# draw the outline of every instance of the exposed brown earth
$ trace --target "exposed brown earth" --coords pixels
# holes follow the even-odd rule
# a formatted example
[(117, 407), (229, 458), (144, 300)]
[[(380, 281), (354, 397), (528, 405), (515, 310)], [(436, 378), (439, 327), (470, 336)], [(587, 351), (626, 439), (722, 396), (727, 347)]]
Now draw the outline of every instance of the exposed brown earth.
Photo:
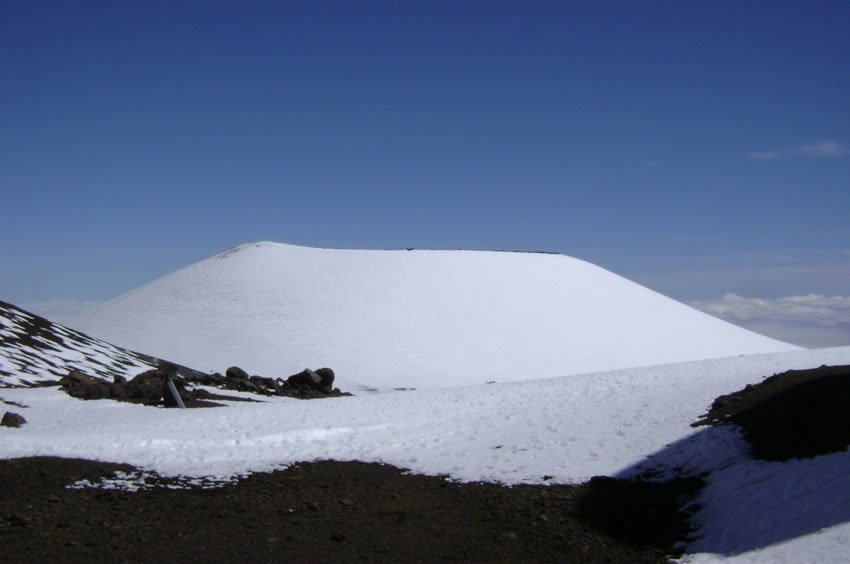
[[(458, 484), (436, 477), (407, 475), (391, 466), (353, 462), (321, 462), (304, 464), (277, 472), (256, 474), (224, 488), (169, 490), (166, 481), (152, 491), (131, 492), (90, 489), (74, 490), (65, 487), (83, 477), (93, 482), (118, 470), (131, 471), (131, 467), (91, 461), (50, 458), (0, 460), (0, 561), (16, 562), (37, 561), (88, 562), (236, 561), (267, 562), (365, 561), (406, 562), (462, 561), (617, 562), (665, 562), (665, 549), (619, 539), (587, 523), (581, 506), (594, 492), (594, 486), (525, 486), (505, 487), (493, 484)], [(646, 530), (648, 522), (613, 524), (618, 534), (636, 525)]]
[(753, 455), (764, 460), (779, 461), (795, 458), (806, 458), (846, 450), (850, 442), (850, 365), (838, 366), (827, 366), (806, 370), (793, 370), (772, 376), (759, 383), (716, 399), (711, 409), (696, 425), (734, 423), (740, 426), (752, 448)]

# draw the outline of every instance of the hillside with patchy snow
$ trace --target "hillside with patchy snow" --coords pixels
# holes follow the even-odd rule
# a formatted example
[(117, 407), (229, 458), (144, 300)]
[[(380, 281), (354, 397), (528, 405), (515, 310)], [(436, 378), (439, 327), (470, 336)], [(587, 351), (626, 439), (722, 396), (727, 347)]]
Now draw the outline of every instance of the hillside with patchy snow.
[(251, 373), (274, 377), (294, 373), (308, 366), (331, 366), (343, 388), (443, 387), (497, 381), (510, 381), (747, 354), (789, 351), (796, 347), (755, 334), (690, 308), (589, 263), (562, 255), (471, 251), (378, 251), (318, 249), (264, 242), (243, 245), (173, 273), (115, 299), (72, 325), (84, 331), (122, 346), (203, 370), (221, 370), (236, 363)]
[(148, 356), (123, 349), (55, 323), (0, 300), (0, 387), (25, 386), (57, 381), (74, 369), (103, 380), (111, 381), (116, 376), (126, 377), (153, 368), (156, 364), (156, 360)]

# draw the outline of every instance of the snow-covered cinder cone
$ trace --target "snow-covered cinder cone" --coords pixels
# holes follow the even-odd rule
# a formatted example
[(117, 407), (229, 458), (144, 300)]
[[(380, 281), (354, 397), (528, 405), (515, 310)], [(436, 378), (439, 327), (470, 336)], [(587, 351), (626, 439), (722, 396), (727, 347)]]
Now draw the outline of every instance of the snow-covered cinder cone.
[(79, 328), (117, 344), (204, 370), (236, 364), (265, 377), (283, 377), (313, 365), (333, 365), (340, 386), (356, 391), (358, 385), (379, 388), (456, 386), (494, 381), (514, 381), (613, 369), (757, 353), (788, 351), (796, 347), (747, 331), (700, 312), (589, 263), (563, 255), (472, 251), (382, 251), (319, 249), (263, 242), (246, 244), (173, 273), (115, 299), (75, 323)]

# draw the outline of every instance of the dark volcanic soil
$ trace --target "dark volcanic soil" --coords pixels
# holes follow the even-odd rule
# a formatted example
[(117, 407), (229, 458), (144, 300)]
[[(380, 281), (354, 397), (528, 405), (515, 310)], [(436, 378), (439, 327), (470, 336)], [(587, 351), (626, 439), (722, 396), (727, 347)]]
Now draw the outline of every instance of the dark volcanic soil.
[(706, 424), (717, 425), (732, 422), (740, 426), (752, 448), (753, 455), (764, 460), (779, 461), (795, 458), (806, 458), (845, 450), (850, 443), (850, 366), (824, 366), (807, 370), (793, 370), (771, 376), (758, 384), (750, 385), (739, 391), (719, 397), (714, 402), (711, 409), (695, 426)]
[[(0, 461), (0, 561), (246, 561), (515, 561), (588, 562), (665, 562), (663, 549), (621, 541), (585, 523), (581, 503), (595, 499), (592, 486), (518, 486), (509, 488), (491, 484), (455, 484), (436, 477), (406, 475), (392, 466), (351, 462), (323, 462), (304, 464), (274, 473), (255, 474), (233, 485), (211, 490), (169, 490), (165, 488), (133, 493), (92, 489), (72, 490), (64, 486), (85, 477), (93, 482), (118, 470), (132, 470), (127, 466), (71, 459), (30, 458)], [(635, 525), (596, 510), (590, 520), (619, 534)], [(638, 526), (650, 527), (645, 518)]]

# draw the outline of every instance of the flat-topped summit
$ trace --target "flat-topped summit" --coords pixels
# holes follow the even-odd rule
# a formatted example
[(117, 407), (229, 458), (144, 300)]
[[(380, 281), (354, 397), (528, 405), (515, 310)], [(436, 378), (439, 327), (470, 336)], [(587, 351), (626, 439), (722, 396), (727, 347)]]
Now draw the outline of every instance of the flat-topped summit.
[(560, 254), (477, 251), (317, 249), (263, 241), (241, 245), (163, 277), (111, 301), (75, 324), (81, 329), (119, 345), (208, 371), (236, 363), (250, 372), (266, 376), (285, 375), (313, 365), (333, 366), (341, 383), (381, 387), (451, 386), (494, 381), (519, 380), (734, 355), (785, 351), (797, 348), (748, 331), (700, 312), (589, 263)]

